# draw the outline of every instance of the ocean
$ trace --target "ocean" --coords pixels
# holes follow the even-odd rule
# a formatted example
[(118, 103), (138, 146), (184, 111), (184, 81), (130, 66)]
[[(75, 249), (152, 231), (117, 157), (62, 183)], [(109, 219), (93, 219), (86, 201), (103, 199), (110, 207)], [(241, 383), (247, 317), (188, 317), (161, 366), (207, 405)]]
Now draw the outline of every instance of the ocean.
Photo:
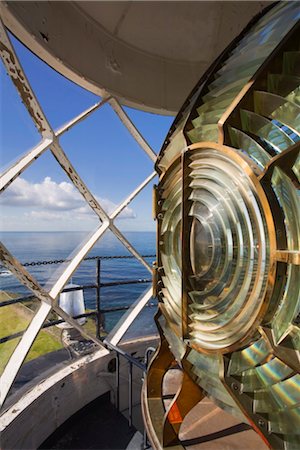
[[(2, 232), (1, 240), (11, 253), (23, 263), (67, 259), (80, 245), (86, 237), (86, 232)], [(151, 275), (143, 265), (135, 259), (103, 259), (101, 263), (101, 283), (144, 279), (150, 279)], [(136, 284), (106, 287), (102, 287), (100, 295), (101, 303), (101, 308), (130, 306), (149, 288), (150, 284)], [(87, 256), (120, 256), (131, 255), (128, 251), (111, 232), (107, 232), (94, 247)], [(124, 234), (138, 252), (142, 255), (155, 255), (155, 232), (126, 232)], [(25, 267), (37, 280), (40, 284), (48, 289), (49, 283), (52, 284), (59, 277), (59, 264), (29, 266)], [(82, 262), (70, 281), (74, 284), (83, 285), (96, 283), (96, 262), (92, 260)], [(153, 315), (156, 310), (156, 306), (145, 309), (141, 314), (139, 319), (132, 329), (129, 337), (134, 336), (142, 330), (144, 335), (155, 330), (153, 323)], [(27, 295), (32, 293), (19, 283), (15, 277), (3, 270), (0, 274), (0, 289), (22, 295)], [(86, 309), (96, 309), (96, 289), (86, 289), (84, 293), (85, 305)], [(121, 318), (123, 312), (105, 313), (105, 327), (108, 332)], [(156, 257), (149, 257), (146, 261), (151, 265)], [(155, 299), (151, 302), (155, 304)]]

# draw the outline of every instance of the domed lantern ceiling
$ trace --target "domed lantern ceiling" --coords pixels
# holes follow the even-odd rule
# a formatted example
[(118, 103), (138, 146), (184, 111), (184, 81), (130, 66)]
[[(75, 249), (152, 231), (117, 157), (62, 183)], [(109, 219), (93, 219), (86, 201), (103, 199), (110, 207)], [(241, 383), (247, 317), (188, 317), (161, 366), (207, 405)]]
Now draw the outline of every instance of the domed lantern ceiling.
[[(265, 2), (11, 2), (1, 5), (1, 13), (6, 26), (27, 46), (56, 70), (80, 85), (102, 96), (114, 95), (122, 104), (153, 112), (176, 113), (183, 104), (170, 130), (156, 161), (159, 183), (155, 190), (155, 216), (157, 220), (157, 264), (154, 276), (154, 289), (160, 303), (156, 320), (162, 342), (149, 368), (143, 394), (143, 410), (148, 433), (154, 448), (169, 446), (180, 447), (179, 431), (184, 418), (197, 402), (207, 396), (224, 409), (251, 425), (269, 446), (289, 450), (299, 448), (300, 412), (300, 332), (299, 328), (300, 290), (300, 208), (299, 204), (300, 76), (299, 2), (285, 2), (269, 6), (260, 14)], [(176, 363), (183, 372), (182, 385), (169, 407), (165, 409), (162, 390), (164, 374)], [(196, 85), (184, 103), (185, 96)]]
[(269, 2), (232, 2), (156, 2), (83, 1), (75, 2), (12, 2), (2, 2), (1, 14), (5, 24), (24, 44), (56, 70), (80, 85), (102, 96), (107, 92), (115, 96), (124, 104), (148, 111), (176, 114), (189, 92), (216, 57), (240, 32), (253, 16), (260, 12)]

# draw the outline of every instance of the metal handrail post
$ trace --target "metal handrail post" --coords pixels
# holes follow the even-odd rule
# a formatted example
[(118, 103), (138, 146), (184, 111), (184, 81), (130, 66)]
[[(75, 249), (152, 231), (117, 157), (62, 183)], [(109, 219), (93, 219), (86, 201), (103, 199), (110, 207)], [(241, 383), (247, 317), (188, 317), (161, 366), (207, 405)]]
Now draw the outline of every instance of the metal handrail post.
[[(144, 363), (147, 371), (147, 369), (149, 364), (149, 360), (151, 355), (152, 354), (157, 350), (153, 347), (148, 347), (146, 350), (144, 359)], [(144, 373), (145, 375), (145, 372)]]
[[(144, 358), (145, 369), (143, 373), (143, 382), (144, 382), (147, 370), (148, 369), (150, 356), (155, 352), (155, 348), (153, 347), (148, 347), (146, 350)], [(143, 440), (143, 450), (145, 450), (149, 448), (150, 446), (148, 442), (148, 438), (145, 426), (144, 425)]]
[(116, 408), (119, 412), (120, 406), (120, 356), (118, 352), (116, 352), (116, 401), (115, 399), (116, 404)]
[(96, 331), (96, 335), (100, 340), (101, 334), (101, 327), (102, 323), (101, 318), (101, 301), (100, 297), (101, 279), (101, 261), (99, 257), (96, 260), (96, 300), (97, 316), (96, 323), (97, 327)]
[(133, 409), (132, 402), (132, 362), (129, 361), (128, 364), (128, 406), (128, 422), (130, 428), (132, 425), (132, 407)]

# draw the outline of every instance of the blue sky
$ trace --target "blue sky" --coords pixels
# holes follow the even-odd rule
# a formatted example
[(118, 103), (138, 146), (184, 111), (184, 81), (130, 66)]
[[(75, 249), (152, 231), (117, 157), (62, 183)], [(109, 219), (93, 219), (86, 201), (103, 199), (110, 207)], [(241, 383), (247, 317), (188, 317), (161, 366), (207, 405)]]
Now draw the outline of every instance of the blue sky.
[[(134, 140), (109, 105), (106, 105), (60, 138), (61, 145), (77, 170), (92, 192), (109, 212), (153, 171), (153, 163)], [(65, 174), (48, 150), (22, 174), (20, 179), (15, 180), (2, 196), (0, 201), (2, 217), (0, 224), (0, 231), (34, 231), (93, 230), (98, 221), (85, 205)], [(51, 125), (55, 129), (98, 101), (98, 97), (91, 93), (82, 89), (55, 72), (33, 55), (16, 40), (11, 38), (26, 74)], [(5, 168), (40, 141), (40, 136), (27, 112), (1, 62), (1, 112), (1, 142), (1, 166)], [(156, 229), (152, 217), (152, 183), (147, 187), (124, 212), (122, 219), (118, 220), (118, 225), (122, 230), (131, 231), (141, 230), (150, 231)], [(127, 113), (155, 151), (158, 152), (173, 119), (172, 117), (160, 116), (126, 108)]]

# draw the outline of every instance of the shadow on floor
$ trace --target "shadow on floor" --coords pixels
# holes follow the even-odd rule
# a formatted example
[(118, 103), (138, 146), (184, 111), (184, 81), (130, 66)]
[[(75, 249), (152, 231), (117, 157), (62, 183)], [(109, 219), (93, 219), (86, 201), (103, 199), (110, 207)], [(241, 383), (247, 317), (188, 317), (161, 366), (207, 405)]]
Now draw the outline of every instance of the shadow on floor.
[(95, 400), (75, 414), (57, 429), (38, 449), (99, 449), (103, 450), (110, 449), (116, 449), (121, 450), (126, 448), (136, 432), (134, 427), (129, 428), (128, 423), (122, 414), (118, 412), (110, 402), (110, 394), (108, 393)]

